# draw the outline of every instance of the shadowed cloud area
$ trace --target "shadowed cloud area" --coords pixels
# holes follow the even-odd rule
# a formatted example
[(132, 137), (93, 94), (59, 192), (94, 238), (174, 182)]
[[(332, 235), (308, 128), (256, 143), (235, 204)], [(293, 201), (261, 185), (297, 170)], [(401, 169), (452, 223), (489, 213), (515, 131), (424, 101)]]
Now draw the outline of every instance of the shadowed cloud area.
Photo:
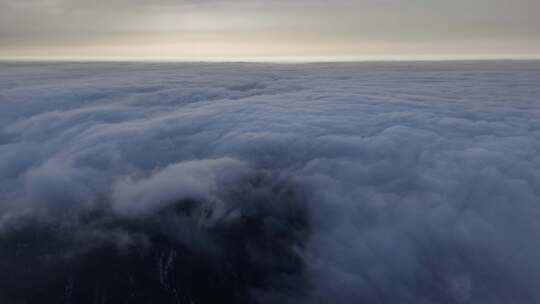
[(0, 281), (0, 303), (477, 303), (539, 303), (540, 251), (540, 203), (540, 61), (492, 62), (317, 64), (281, 65), (264, 64), (0, 63), (0, 273), (9, 275)]

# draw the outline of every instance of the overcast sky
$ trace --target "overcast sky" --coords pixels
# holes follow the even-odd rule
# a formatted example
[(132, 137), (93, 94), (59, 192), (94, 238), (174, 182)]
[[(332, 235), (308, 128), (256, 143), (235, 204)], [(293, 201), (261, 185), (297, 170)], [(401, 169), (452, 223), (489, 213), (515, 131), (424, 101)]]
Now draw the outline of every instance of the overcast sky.
[(540, 55), (540, 0), (350, 0), (321, 1), (248, 0), (130, 0), (0, 0), (0, 57), (63, 58), (96, 58), (185, 59), (189, 60), (210, 59), (291, 58), (334, 58), (339, 59), (358, 58), (448, 58), (535, 57)]

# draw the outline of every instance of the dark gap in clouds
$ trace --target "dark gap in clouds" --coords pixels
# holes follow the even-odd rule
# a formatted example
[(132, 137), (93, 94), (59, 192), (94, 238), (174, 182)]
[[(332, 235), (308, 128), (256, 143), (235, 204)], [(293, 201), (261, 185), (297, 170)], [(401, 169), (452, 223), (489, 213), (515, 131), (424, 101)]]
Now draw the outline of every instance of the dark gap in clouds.
[(18, 219), (0, 235), (0, 272), (11, 275), (9, 279), (0, 281), (0, 301), (7, 303), (172, 303), (184, 302), (193, 303), (259, 303), (266, 293), (287, 292), (308, 284), (303, 274), (305, 265), (300, 255), (310, 236), (309, 216), (302, 190), (289, 182), (263, 172), (249, 178), (225, 195), (228, 212), (235, 216), (224, 216), (210, 226), (201, 225), (217, 211), (208, 208), (206, 203), (193, 199), (182, 199), (151, 214), (135, 217), (121, 217), (107, 208), (77, 210), (45, 220), (33, 217)]

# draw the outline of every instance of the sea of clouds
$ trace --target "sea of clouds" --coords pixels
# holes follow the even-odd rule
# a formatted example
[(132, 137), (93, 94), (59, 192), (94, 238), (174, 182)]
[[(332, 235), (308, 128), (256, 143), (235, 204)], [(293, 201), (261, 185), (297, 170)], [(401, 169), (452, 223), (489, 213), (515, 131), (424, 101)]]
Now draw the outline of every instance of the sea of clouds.
[(540, 303), (540, 62), (494, 62), (280, 64), (114, 63), (0, 63), (0, 273), (11, 273), (12, 279), (0, 282), (0, 300), (9, 303), (104, 303), (184, 303), (234, 303)]

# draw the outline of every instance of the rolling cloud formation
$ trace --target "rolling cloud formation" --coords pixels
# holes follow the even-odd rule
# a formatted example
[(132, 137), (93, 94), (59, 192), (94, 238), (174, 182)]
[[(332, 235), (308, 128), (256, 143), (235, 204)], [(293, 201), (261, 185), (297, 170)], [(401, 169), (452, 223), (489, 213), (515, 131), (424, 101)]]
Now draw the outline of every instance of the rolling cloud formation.
[(0, 302), (19, 303), (145, 303), (156, 301), (163, 303), (332, 303), (537, 303), (540, 299), (537, 283), (540, 279), (540, 220), (540, 62), (477, 62), (417, 63), (310, 64), (296, 65), (232, 64), (80, 64), (76, 63), (0, 64), (0, 272), (13, 274), (11, 279), (0, 282)]

